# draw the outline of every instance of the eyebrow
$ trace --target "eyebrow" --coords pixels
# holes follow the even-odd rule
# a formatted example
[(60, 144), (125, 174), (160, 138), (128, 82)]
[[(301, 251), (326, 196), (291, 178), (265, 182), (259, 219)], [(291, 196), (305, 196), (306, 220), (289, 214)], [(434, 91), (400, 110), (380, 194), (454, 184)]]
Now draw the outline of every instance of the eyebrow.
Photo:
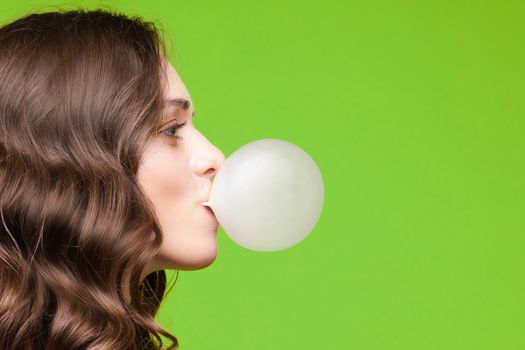
[[(186, 111), (190, 108), (191, 104), (192, 103), (188, 100), (183, 98), (174, 98), (167, 100), (167, 102), (168, 106), (172, 106), (176, 108), (181, 108), (185, 111)], [(195, 111), (193, 111), (192, 116), (193, 117), (196, 115)]]

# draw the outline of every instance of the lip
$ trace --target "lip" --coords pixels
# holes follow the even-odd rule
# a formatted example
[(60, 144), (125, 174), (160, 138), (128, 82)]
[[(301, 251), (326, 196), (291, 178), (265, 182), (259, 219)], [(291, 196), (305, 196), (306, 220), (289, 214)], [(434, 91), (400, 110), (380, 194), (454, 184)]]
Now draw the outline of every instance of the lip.
[(213, 215), (215, 216), (215, 215), (212, 209), (208, 206), (202, 206)]
[(216, 216), (211, 208), (207, 206), (202, 206), (205, 211), (209, 213), (209, 215), (213, 218), (217, 225), (219, 225), (219, 223), (216, 217)]

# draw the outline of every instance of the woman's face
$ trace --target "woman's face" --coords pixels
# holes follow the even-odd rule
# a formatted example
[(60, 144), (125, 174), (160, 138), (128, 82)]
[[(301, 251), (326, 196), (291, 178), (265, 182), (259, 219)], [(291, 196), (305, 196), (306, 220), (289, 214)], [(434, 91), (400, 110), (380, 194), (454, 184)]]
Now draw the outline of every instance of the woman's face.
[[(186, 111), (182, 102), (173, 102), (167, 110), (161, 132), (147, 147), (138, 170), (137, 176), (139, 184), (152, 202), (164, 233), (163, 242), (156, 257), (146, 269), (146, 275), (151, 272), (162, 269), (194, 270), (208, 266), (215, 260), (217, 253), (217, 232), (219, 224), (211, 211), (201, 204), (208, 200), (212, 179), (224, 161), (224, 154), (193, 126), (192, 121), (194, 110), (190, 95), (177, 73), (169, 62), (165, 61), (169, 84), (165, 100), (178, 99), (188, 100)], [(184, 127), (176, 130), (171, 127), (175, 125), (185, 123)], [(182, 140), (177, 139), (174, 135), (179, 136)]]

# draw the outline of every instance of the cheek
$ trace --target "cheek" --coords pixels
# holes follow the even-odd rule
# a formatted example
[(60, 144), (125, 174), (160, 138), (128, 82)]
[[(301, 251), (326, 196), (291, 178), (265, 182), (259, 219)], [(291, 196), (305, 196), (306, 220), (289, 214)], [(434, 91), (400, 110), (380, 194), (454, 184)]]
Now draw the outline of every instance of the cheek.
[(139, 183), (157, 210), (159, 215), (167, 210), (172, 212), (179, 206), (184, 204), (184, 200), (191, 191), (191, 175), (188, 162), (182, 152), (168, 145), (164, 146), (161, 145), (154, 148), (152, 147), (144, 154), (143, 159), (137, 175)]

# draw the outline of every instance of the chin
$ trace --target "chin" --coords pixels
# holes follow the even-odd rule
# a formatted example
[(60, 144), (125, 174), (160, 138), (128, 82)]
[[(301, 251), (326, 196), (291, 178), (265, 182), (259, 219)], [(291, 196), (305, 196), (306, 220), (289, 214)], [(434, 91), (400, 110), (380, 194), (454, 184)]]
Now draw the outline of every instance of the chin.
[(198, 270), (203, 269), (211, 265), (215, 260), (216, 256), (212, 257), (194, 262), (187, 263), (183, 264), (180, 264), (177, 270), (189, 271), (194, 270)]
[(215, 252), (205, 255), (199, 257), (195, 256), (193, 259), (189, 259), (186, 261), (179, 261), (175, 269), (180, 270), (186, 270), (184, 271), (203, 269), (211, 265), (216, 260), (217, 254), (216, 249)]
[(196, 270), (205, 268), (211, 265), (216, 260), (217, 254), (217, 246), (216, 242), (206, 242), (210, 244), (189, 245), (186, 249), (180, 251), (167, 258), (168, 263), (166, 265), (168, 269), (181, 270)]
[(154, 260), (154, 265), (156, 269), (187, 270), (196, 270), (205, 268), (209, 266), (216, 260), (217, 254), (217, 240), (215, 236), (209, 235), (196, 235), (192, 236), (187, 236), (181, 239), (169, 241), (164, 241)]

